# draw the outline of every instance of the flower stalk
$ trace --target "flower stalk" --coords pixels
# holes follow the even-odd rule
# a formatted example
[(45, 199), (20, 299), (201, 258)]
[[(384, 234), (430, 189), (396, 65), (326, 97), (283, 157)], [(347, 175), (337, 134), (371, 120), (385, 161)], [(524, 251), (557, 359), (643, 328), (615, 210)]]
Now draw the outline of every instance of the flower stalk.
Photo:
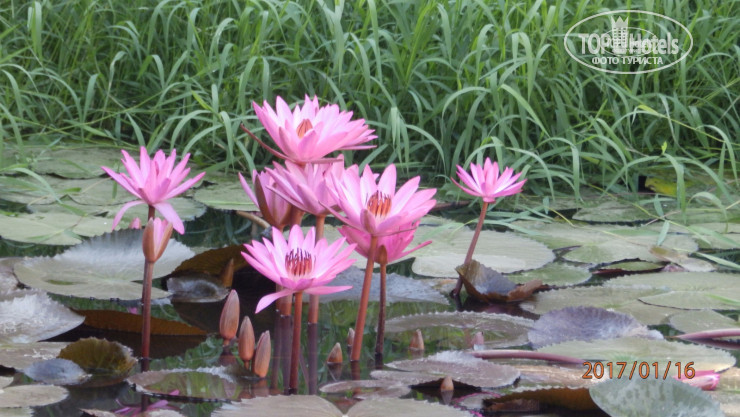
[(382, 244), (378, 250), (378, 262), (380, 265), (380, 285), (379, 308), (375, 352), (377, 357), (382, 357), (383, 353), (385, 320), (386, 310), (386, 273), (388, 261), (388, 254), (385, 246)]
[[(485, 217), (488, 209), (489, 203), (484, 201), (482, 203), (481, 212), (477, 223), (476, 228), (469, 247), (464, 261), (464, 266), (470, 263), (472, 259), (482, 227), (485, 221)], [(463, 283), (463, 279), (461, 274), (458, 274), (458, 280), (454, 289), (451, 296), (458, 296), (461, 290)]]
[(356, 329), (351, 351), (351, 361), (359, 361), (361, 353), (362, 347), (364, 329), (366, 318), (367, 310), (375, 256), (377, 248), (377, 243), (378, 237), (372, 234), (370, 242), (361, 296), (355, 328)]

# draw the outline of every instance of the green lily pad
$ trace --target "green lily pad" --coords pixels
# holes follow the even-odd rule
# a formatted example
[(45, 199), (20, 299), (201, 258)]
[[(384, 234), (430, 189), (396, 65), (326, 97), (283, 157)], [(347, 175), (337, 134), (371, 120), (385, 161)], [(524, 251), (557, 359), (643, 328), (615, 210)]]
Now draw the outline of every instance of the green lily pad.
[(711, 310), (692, 310), (685, 312), (676, 314), (670, 317), (669, 324), (676, 329), (684, 333), (691, 333), (719, 329), (740, 328), (740, 322), (736, 319), (734, 319)]
[(718, 309), (723, 310), (740, 308), (740, 275), (734, 274), (710, 272), (677, 272), (675, 273), (654, 273), (626, 276), (613, 279), (605, 285), (610, 286), (638, 285), (669, 290), (663, 294), (654, 294), (641, 296), (640, 300), (646, 303), (660, 306), (687, 309)]
[(70, 344), (61, 350), (58, 356), (61, 359), (66, 359), (75, 363), (87, 372), (96, 375), (119, 376), (125, 375), (136, 365), (137, 361), (132, 355), (131, 349), (116, 342), (90, 337), (92, 338), (84, 338)]
[(511, 281), (518, 283), (525, 283), (534, 280), (540, 280), (544, 285), (557, 286), (569, 286), (583, 283), (587, 281), (591, 278), (592, 274), (587, 268), (556, 262), (554, 262), (537, 269), (515, 273), (507, 276)]
[(576, 220), (594, 223), (602, 223), (631, 222), (647, 221), (653, 219), (654, 217), (632, 204), (626, 202), (614, 200), (608, 200), (594, 207), (581, 208), (572, 218)]
[[(535, 241), (510, 233), (504, 233), (492, 231), (482, 231), (478, 240), (473, 258), (480, 263), (500, 272), (507, 273), (538, 268), (554, 260), (554, 254), (543, 245)], [(432, 239), (432, 243), (414, 253), (415, 260), (412, 266), (413, 272), (420, 275), (436, 277), (451, 277), (457, 275), (454, 268), (464, 263), (465, 257), (473, 235), (474, 231), (468, 228), (449, 228), (420, 226), (416, 233), (413, 245)]]
[[(259, 208), (252, 202), (243, 189), (238, 178), (235, 174), (233, 177), (228, 180), (220, 181), (215, 184), (199, 188), (193, 195), (193, 199), (209, 207), (220, 210), (237, 210), (251, 212), (258, 212)], [(207, 181), (212, 182), (214, 179), (209, 177)]]
[(59, 303), (49, 298), (47, 294), (37, 291), (20, 290), (0, 295), (0, 343), (27, 343), (47, 339), (61, 334), (78, 326), (84, 321), (84, 317), (77, 315)]
[(69, 344), (65, 342), (35, 342), (33, 343), (10, 343), (0, 344), (0, 365), (10, 368), (23, 369), (37, 362), (56, 358), (60, 351)]
[(76, 149), (67, 148), (52, 150), (44, 152), (37, 156), (33, 168), (34, 172), (44, 174), (53, 174), (61, 177), (70, 178), (92, 178), (104, 175), (101, 166), (115, 167), (121, 165), (121, 161), (122, 155), (119, 149), (94, 147), (85, 146), (84, 148)]
[(442, 405), (408, 399), (397, 399), (389, 398), (364, 400), (356, 404), (345, 414), (328, 401), (318, 396), (292, 395), (290, 396), (279, 396), (261, 397), (244, 400), (238, 403), (228, 404), (213, 413), (213, 417), (280, 417), (296, 415), (303, 417), (369, 417), (373, 416), (394, 417), (469, 417), (469, 413)]
[[(15, 265), (16, 276), (25, 285), (57, 294), (80, 297), (90, 297), (104, 299), (136, 300), (141, 298), (142, 285), (134, 281), (143, 279), (143, 271), (144, 259), (141, 247), (142, 230), (124, 230), (92, 239), (51, 258), (31, 258)], [(192, 256), (192, 251), (180, 243), (171, 239), (162, 257), (154, 265), (154, 277), (160, 277), (169, 273), (179, 264)], [(152, 292), (152, 299), (167, 297), (169, 293), (153, 287)]]
[(632, 286), (602, 286), (593, 287), (568, 288), (537, 293), (532, 300), (523, 302), (520, 306), (525, 310), (538, 314), (543, 314), (552, 310), (573, 306), (593, 306), (617, 311), (631, 315), (643, 324), (650, 325), (661, 324), (671, 315), (681, 311), (677, 309), (646, 304), (639, 300), (642, 297), (660, 294), (667, 291), (663, 289)]
[(678, 370), (677, 363), (681, 363), (681, 373), (691, 361), (693, 370), (711, 370), (718, 372), (732, 367), (735, 363), (735, 359), (728, 351), (674, 341), (648, 339), (633, 337), (624, 337), (609, 340), (608, 344), (601, 340), (591, 341), (570, 341), (543, 347), (537, 350), (541, 352), (555, 354), (572, 355), (589, 360), (597, 361), (628, 362), (628, 367), (624, 371), (628, 376), (631, 372), (632, 364), (637, 362), (633, 378), (639, 378), (640, 366), (643, 362), (647, 363), (642, 370), (644, 375), (650, 373), (649, 378), (655, 379), (655, 368), (653, 363), (657, 362), (658, 378), (662, 379), (666, 369), (670, 368), (665, 377), (677, 376)]
[[(415, 381), (409, 385), (421, 385), (441, 380), (448, 376), (456, 383), (482, 388), (495, 388), (510, 385), (519, 377), (520, 373), (516, 368), (506, 365), (501, 365), (474, 357), (462, 352), (447, 351), (438, 353), (432, 356), (420, 359), (404, 360), (392, 362), (385, 365), (391, 368), (407, 372), (387, 371), (371, 371), (371, 376), (376, 379), (382, 379), (402, 382)], [(403, 375), (409, 372), (409, 376)]]
[[(691, 223), (687, 226), (671, 222), (669, 232), (676, 233), (690, 234), (702, 249), (710, 249), (727, 250), (740, 248), (740, 224), (736, 223), (722, 222), (696, 223)], [(647, 226), (654, 230), (662, 230), (662, 224), (655, 224)]]
[[(575, 226), (567, 224), (556, 223), (518, 222), (514, 224), (536, 234), (529, 236), (543, 243), (553, 249), (576, 247), (562, 256), (566, 260), (591, 264), (603, 264), (616, 262), (628, 259), (639, 259), (650, 262), (656, 262), (660, 260), (650, 253), (650, 248), (657, 245), (661, 232), (639, 227), (603, 226)], [(685, 235), (670, 234), (665, 237), (660, 246), (684, 253), (691, 253), (697, 250), (698, 246), (691, 238)]]
[(649, 330), (630, 315), (606, 310), (602, 308), (579, 306), (581, 307), (568, 307), (543, 314), (534, 324), (528, 334), (531, 344), (535, 349), (552, 344), (573, 340), (580, 340), (585, 341), (611, 339), (623, 336), (645, 337), (655, 339), (662, 339), (662, 335), (658, 332)]
[(669, 417), (723, 417), (724, 413), (720, 409), (718, 403), (713, 400), (705, 393), (697, 388), (671, 378), (665, 379), (645, 379), (637, 378), (629, 379), (624, 377), (597, 384), (589, 389), (592, 398), (597, 405), (611, 416), (630, 417), (656, 416)]
[(660, 270), (664, 265), (659, 263), (640, 261), (626, 261), (624, 262), (620, 262), (609, 264), (599, 268), (598, 273), (604, 274), (608, 273), (641, 272)]
[(534, 322), (528, 319), (502, 314), (470, 312), (442, 312), (396, 317), (387, 320), (385, 325), (386, 337), (391, 338), (400, 338), (407, 343), (411, 338), (411, 333), (418, 329), (422, 330), (426, 343), (437, 343), (437, 349), (461, 349), (468, 348), (473, 335), (477, 332), (483, 332), (486, 348), (495, 348), (517, 346), (528, 343), (527, 333), (532, 326)]
[(36, 213), (30, 214), (22, 213), (14, 216), (0, 215), (0, 234), (5, 239), (29, 243), (53, 245), (74, 245), (79, 244), (84, 236), (96, 236), (110, 231), (112, 223), (110, 219), (92, 216), (79, 216), (67, 213), (57, 212), (53, 213)]

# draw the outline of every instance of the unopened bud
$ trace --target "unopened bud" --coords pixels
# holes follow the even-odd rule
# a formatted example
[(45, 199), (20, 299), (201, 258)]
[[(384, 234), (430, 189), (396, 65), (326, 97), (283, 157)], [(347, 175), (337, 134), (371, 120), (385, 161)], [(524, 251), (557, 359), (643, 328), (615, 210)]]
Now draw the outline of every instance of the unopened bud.
[(454, 384), (450, 376), (446, 376), (443, 380), (440, 387), (440, 391), (444, 392), (447, 391), (454, 391)]
[(238, 354), (245, 364), (253, 358), (255, 347), (255, 340), (254, 329), (248, 316), (245, 316), (241, 323), (241, 327), (239, 331), (238, 346)]
[(349, 328), (348, 332), (347, 341), (347, 346), (350, 347), (353, 345), (355, 337), (355, 332), (353, 328)]
[(475, 349), (476, 346), (480, 346), (484, 345), (485, 341), (483, 334), (479, 331), (474, 334), (471, 341), (472, 348)]
[(222, 269), (219, 276), (219, 280), (222, 286), (226, 288), (231, 288), (233, 283), (234, 267), (234, 260), (235, 259), (231, 258)]
[(263, 378), (267, 375), (271, 358), (271, 340), (269, 331), (264, 331), (261, 335), (257, 343), (252, 364), (252, 371), (259, 377)]
[(224, 345), (228, 345), (235, 337), (238, 329), (240, 312), (239, 309), (239, 298), (237, 293), (235, 290), (231, 290), (226, 300), (221, 314), (219, 328), (221, 337), (224, 339)]
[(422, 351), (425, 349), (424, 344), (423, 336), (421, 330), (417, 329), (414, 333), (412, 337), (409, 345), (409, 349), (412, 350), (418, 351)]
[(327, 363), (330, 364), (341, 364), (343, 361), (343, 356), (341, 347), (340, 343), (336, 343), (330, 352), (327, 358)]

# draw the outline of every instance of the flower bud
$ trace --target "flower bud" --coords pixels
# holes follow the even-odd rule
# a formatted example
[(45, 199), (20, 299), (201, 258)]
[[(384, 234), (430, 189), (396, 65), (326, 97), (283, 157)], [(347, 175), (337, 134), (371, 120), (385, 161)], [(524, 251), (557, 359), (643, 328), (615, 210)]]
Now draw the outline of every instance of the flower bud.
[(269, 330), (262, 333), (257, 343), (252, 365), (252, 371), (259, 377), (263, 378), (267, 375), (271, 358), (271, 343)]
[(330, 352), (327, 358), (326, 362), (329, 364), (340, 364), (343, 362), (343, 358), (342, 351), (340, 343), (336, 343)]
[(162, 255), (167, 246), (173, 230), (173, 225), (166, 221), (158, 218), (150, 218), (148, 222), (147, 226), (144, 230), (142, 244), (144, 256), (147, 262), (156, 262)]
[(239, 323), (239, 317), (240, 313), (239, 308), (239, 297), (235, 290), (231, 290), (226, 300), (221, 314), (219, 328), (221, 337), (224, 339), (224, 345), (228, 345), (236, 335)]
[(243, 360), (245, 364), (254, 357), (255, 341), (254, 329), (248, 316), (245, 316), (241, 324), (238, 341), (238, 351), (239, 357)]
[(409, 349), (413, 351), (422, 351), (425, 349), (424, 344), (423, 336), (421, 330), (417, 329), (414, 333), (412, 337), (409, 345)]

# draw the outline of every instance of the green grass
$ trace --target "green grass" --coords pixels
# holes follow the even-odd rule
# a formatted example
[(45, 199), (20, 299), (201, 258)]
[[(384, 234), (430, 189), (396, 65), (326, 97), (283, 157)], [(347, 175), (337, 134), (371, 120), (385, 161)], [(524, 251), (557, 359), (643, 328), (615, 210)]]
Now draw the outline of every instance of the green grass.
[[(251, 101), (273, 100), (277, 94), (294, 103), (316, 93), (323, 103), (334, 102), (366, 119), (379, 136), (376, 150), (347, 155), (350, 161), (381, 166), (394, 161), (408, 174), (424, 173), (427, 182), (439, 181), (433, 177), (454, 175), (455, 167), (488, 156), (525, 173), (531, 190), (553, 197), (558, 191), (577, 195), (587, 184), (609, 191), (636, 190), (638, 175), (655, 166), (668, 167), (676, 176), (679, 204), (685, 206), (689, 200), (684, 184), (684, 176), (711, 175), (719, 198), (730, 202), (737, 183), (740, 80), (739, 16), (737, 2), (702, 1), (512, 1), (350, 0), (346, 1), (126, 0), (73, 0), (11, 1), (0, 8), (0, 135), (5, 146), (22, 149), (28, 143), (59, 146), (73, 142), (114, 144), (127, 147), (144, 146), (191, 152), (196, 162), (224, 169), (252, 170), (269, 162), (269, 156), (237, 128), (241, 122), (260, 132)], [(695, 44), (687, 60), (662, 71), (636, 75), (607, 74), (579, 65), (566, 54), (562, 38), (575, 22), (599, 12), (632, 8), (666, 14), (689, 27)]]

